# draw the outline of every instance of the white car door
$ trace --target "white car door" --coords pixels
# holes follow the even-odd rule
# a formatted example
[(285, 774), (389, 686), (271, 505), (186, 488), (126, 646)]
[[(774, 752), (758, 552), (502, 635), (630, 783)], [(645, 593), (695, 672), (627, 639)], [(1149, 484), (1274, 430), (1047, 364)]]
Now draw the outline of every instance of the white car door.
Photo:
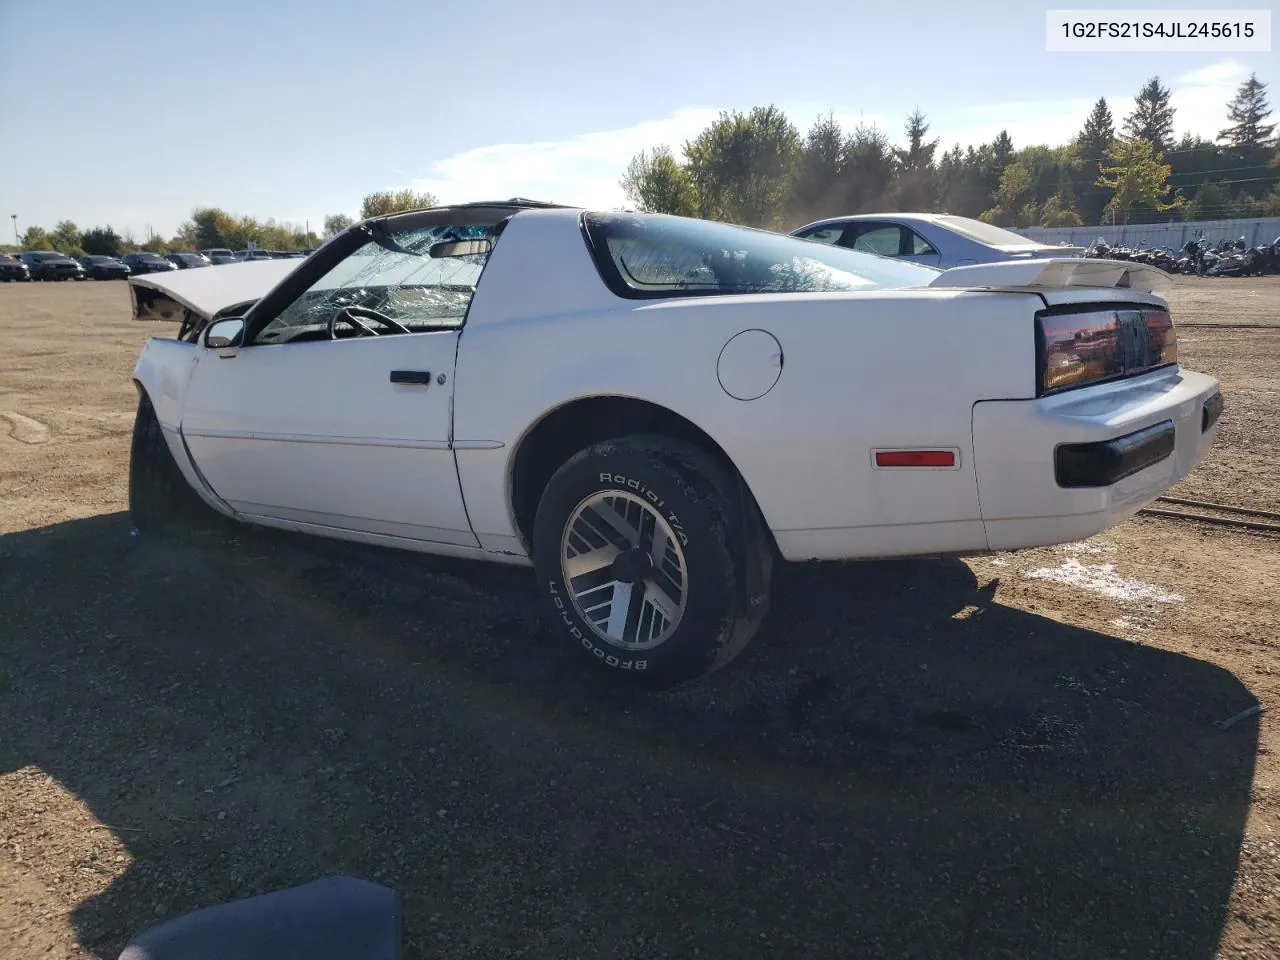
[(379, 240), (354, 238), (352, 253), (325, 269), (334, 257), (318, 251), (314, 282), (296, 274), (286, 281), (301, 292), (280, 306), (278, 291), (268, 295), (245, 319), (242, 341), (225, 348), (200, 347), (183, 403), (182, 432), (197, 467), (213, 490), (242, 516), (329, 528), (477, 547), (464, 507), (452, 446), (453, 373), (461, 326), (487, 253), (474, 253), (488, 241), (456, 243), (492, 227), (436, 223), (386, 232)]

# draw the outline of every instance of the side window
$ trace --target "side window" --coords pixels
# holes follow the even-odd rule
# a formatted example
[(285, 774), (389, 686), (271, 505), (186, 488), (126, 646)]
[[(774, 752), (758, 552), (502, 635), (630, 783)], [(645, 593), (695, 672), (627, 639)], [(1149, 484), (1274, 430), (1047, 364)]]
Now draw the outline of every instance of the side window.
[(909, 236), (908, 251), (909, 255), (934, 255), (939, 252), (922, 237), (913, 231), (907, 230)]
[[(321, 277), (257, 333), (254, 344), (273, 344), (329, 338), (329, 323), (343, 308), (357, 308), (386, 318), (412, 332), (459, 328), (464, 320), (495, 235), (495, 227), (488, 225), (439, 225), (392, 232), (376, 240), (370, 239)], [(344, 339), (360, 331), (346, 324), (335, 324), (334, 335)], [(376, 328), (380, 336), (396, 332), (383, 323)]]
[(857, 251), (885, 256), (897, 257), (900, 253), (901, 239), (901, 228), (895, 225), (878, 225), (862, 228), (854, 240), (852, 248)]
[(837, 243), (843, 235), (845, 229), (843, 225), (833, 225), (835, 226), (822, 227), (808, 233), (801, 235), (802, 239), (831, 244)]

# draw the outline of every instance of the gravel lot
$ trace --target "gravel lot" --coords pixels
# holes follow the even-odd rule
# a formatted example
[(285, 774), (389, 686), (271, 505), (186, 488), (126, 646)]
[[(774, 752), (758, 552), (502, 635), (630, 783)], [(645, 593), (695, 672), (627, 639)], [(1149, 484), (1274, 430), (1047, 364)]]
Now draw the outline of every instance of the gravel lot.
[[(541, 624), (528, 573), (247, 531), (232, 541), (135, 538), (125, 510), (126, 462), (135, 397), (128, 375), (144, 337), (172, 331), (131, 322), (123, 283), (0, 285), (0, 958), (115, 957), (133, 932), (187, 910), (343, 871), (382, 881), (403, 893), (408, 957), (1204, 958), (1280, 956), (1280, 538), (1142, 516), (1083, 544), (994, 557), (785, 569), (778, 575), (774, 611), (754, 645), (724, 674), (676, 694), (621, 696), (584, 680)], [(1248, 280), (1179, 278), (1172, 297), (1186, 363), (1223, 379), (1228, 408), (1216, 453), (1177, 490), (1181, 495), (1280, 511), (1280, 277)], [(1259, 700), (1271, 710), (1224, 731), (1214, 724)]]

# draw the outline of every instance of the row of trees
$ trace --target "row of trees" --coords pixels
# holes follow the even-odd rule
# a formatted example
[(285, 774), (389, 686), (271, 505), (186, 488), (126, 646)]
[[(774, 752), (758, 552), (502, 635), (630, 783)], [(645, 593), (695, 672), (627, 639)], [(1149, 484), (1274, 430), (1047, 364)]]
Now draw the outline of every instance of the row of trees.
[[(77, 257), (85, 255), (121, 256), (130, 251), (146, 250), (161, 253), (184, 252), (213, 248), (245, 249), (251, 245), (261, 249), (297, 251), (313, 248), (321, 242), (322, 236), (268, 219), (263, 222), (248, 216), (237, 216), (215, 207), (197, 208), (170, 239), (156, 234), (140, 242), (127, 231), (121, 233), (109, 226), (97, 226), (83, 231), (71, 220), (60, 221), (50, 230), (36, 225), (28, 228), (20, 238), (20, 250), (53, 250)], [(437, 200), (429, 193), (401, 190), (392, 192), (376, 192), (363, 197), (360, 219), (399, 211), (434, 206)], [(354, 223), (353, 219), (343, 213), (324, 217), (324, 237), (332, 236)]]
[(939, 139), (930, 139), (928, 118), (918, 110), (906, 119), (906, 145), (896, 148), (876, 126), (859, 125), (846, 132), (831, 114), (818, 120), (804, 137), (776, 106), (758, 107), (746, 112), (724, 112), (677, 154), (665, 144), (634, 156), (619, 183), (636, 209), (717, 219), (770, 228), (789, 228), (824, 216), (880, 210), (946, 211), (1006, 226), (1059, 226), (1166, 219), (1173, 215), (1194, 219), (1280, 215), (1280, 162), (1264, 84), (1252, 74), (1227, 106), (1228, 125), (1213, 142), (1188, 133), (1175, 142), (1171, 92), (1154, 76), (1143, 86), (1118, 132), (1107, 100), (1099, 99), (1077, 134), (1066, 145), (1016, 147), (1006, 130), (991, 142), (963, 148), (958, 144), (938, 155)]

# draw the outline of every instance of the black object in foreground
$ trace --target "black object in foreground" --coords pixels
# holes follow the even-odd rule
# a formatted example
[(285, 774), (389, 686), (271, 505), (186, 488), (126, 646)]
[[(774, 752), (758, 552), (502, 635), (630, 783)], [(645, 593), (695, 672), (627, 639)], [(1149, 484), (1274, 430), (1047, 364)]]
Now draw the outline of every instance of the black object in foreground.
[(394, 890), (349, 876), (325, 877), (304, 885), (194, 911), (148, 928), (127, 945), (118, 960), (400, 960), (400, 896)]

